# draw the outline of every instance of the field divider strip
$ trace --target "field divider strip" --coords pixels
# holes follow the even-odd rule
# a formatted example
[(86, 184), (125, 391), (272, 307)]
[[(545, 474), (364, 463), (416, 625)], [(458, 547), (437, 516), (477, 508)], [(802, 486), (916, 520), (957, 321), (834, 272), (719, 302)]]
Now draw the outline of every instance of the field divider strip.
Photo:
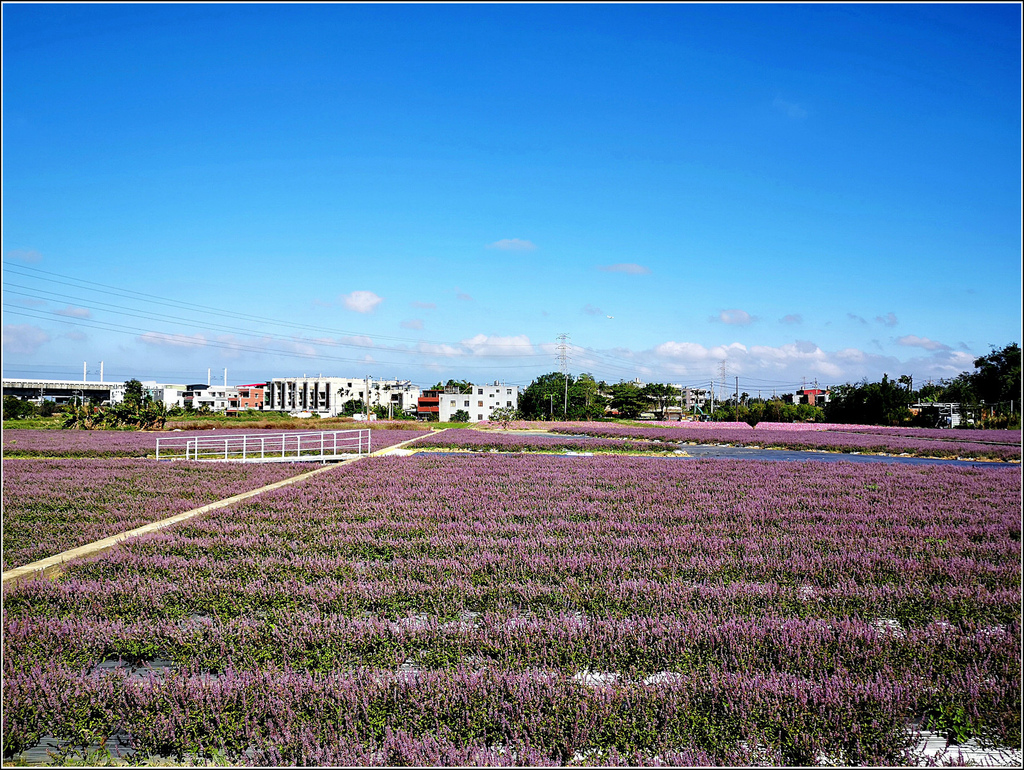
[(106, 551), (126, 539), (154, 532), (204, 513), (223, 508), (257, 495), (301, 481), (339, 466), (357, 462), (365, 457), (385, 455), (423, 437), (418, 436), (393, 446), (331, 464), (252, 490), (184, 512), (60, 553), (2, 573), (2, 586), (31, 578), (52, 578), (59, 574), (65, 562)]

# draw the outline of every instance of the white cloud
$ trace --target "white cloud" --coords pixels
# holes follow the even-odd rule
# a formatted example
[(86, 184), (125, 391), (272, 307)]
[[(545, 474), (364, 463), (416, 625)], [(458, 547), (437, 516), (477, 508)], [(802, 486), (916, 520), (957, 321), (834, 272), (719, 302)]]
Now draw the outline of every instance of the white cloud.
[(950, 346), (944, 344), (925, 337), (919, 337), (915, 335), (906, 335), (895, 340), (899, 345), (913, 347), (920, 347), (926, 350), (933, 351), (945, 351), (952, 350)]
[(346, 308), (355, 312), (362, 313), (370, 313), (384, 300), (372, 291), (361, 290), (357, 290), (341, 297)]
[(423, 330), (423, 323), (422, 319), (410, 319), (408, 320), (403, 320), (400, 324), (401, 328), (413, 330)]
[(858, 322), (863, 325), (867, 325), (868, 321), (861, 316), (847, 312), (847, 318)]
[(722, 310), (717, 318), (712, 316), (708, 319), (713, 322), (719, 322), (730, 325), (748, 325), (758, 319), (745, 311), (740, 309), (729, 309)]
[(146, 332), (135, 339), (149, 346), (182, 348), (197, 347), (203, 347), (207, 345), (207, 341), (204, 335), (200, 333), (193, 335), (168, 334), (160, 332)]
[(8, 252), (7, 253), (7, 257), (14, 260), (27, 263), (37, 263), (42, 260), (42, 256), (37, 250), (13, 250)]
[(68, 339), (78, 342), (86, 341), (88, 337), (85, 333), (78, 331), (68, 331), (62, 336)]
[(799, 120), (807, 117), (808, 111), (804, 106), (798, 103), (787, 101), (777, 96), (773, 101), (773, 107), (790, 118)]
[(417, 352), (429, 355), (448, 358), (464, 356), (466, 352), (462, 349), (448, 344), (422, 343), (418, 343), (416, 347)]
[(62, 309), (55, 311), (57, 315), (74, 318), (79, 318), (86, 319), (91, 318), (91, 311), (86, 308), (80, 308), (69, 305)]
[(50, 335), (40, 328), (30, 324), (21, 324), (17, 325), (4, 325), (2, 335), (2, 346), (4, 351), (14, 354), (33, 354), (43, 345), (51, 340)]
[(537, 248), (535, 244), (530, 241), (516, 238), (510, 239), (503, 239), (487, 245), (486, 248), (510, 251), (531, 251)]
[(898, 324), (898, 320), (893, 312), (889, 312), (884, 316), (876, 316), (874, 320), (888, 327), (893, 327)]
[(799, 314), (789, 314), (780, 319), (780, 323), (791, 325), (797, 325), (802, 324), (802, 316)]
[(473, 356), (525, 356), (534, 354), (534, 348), (527, 335), (520, 335), (504, 337), (495, 335), (478, 334), (471, 338), (463, 340), (459, 343), (469, 349)]
[(338, 339), (338, 342), (346, 345), (350, 345), (362, 347), (375, 347), (375, 343), (370, 337), (363, 335), (351, 335), (349, 336), (344, 336)]
[[(938, 343), (925, 342), (942, 347), (925, 348), (924, 356), (905, 359), (856, 348), (825, 350), (812, 341), (797, 340), (791, 343), (773, 346), (745, 346), (737, 342), (724, 346), (706, 347), (700, 343), (685, 341), (666, 341), (646, 351), (615, 350), (601, 352), (605, 355), (632, 362), (638, 373), (645, 365), (653, 370), (653, 381), (667, 381), (675, 377), (696, 381), (719, 381), (720, 361), (727, 361), (728, 379), (739, 376), (741, 388), (750, 391), (758, 379), (765, 382), (764, 392), (770, 392), (776, 385), (779, 392), (792, 392), (793, 386), (786, 387), (782, 384), (818, 380), (821, 385), (833, 385), (865, 379), (878, 382), (886, 371), (891, 376), (911, 374), (917, 379), (950, 377), (973, 368), (974, 356), (964, 351), (954, 351)], [(594, 364), (595, 372), (602, 376), (600, 359)], [(752, 382), (744, 385), (744, 378), (757, 378)]]
[(650, 274), (651, 270), (647, 267), (634, 263), (618, 263), (610, 265), (598, 266), (598, 269), (605, 272), (612, 272), (629, 274), (634, 275), (639, 275)]

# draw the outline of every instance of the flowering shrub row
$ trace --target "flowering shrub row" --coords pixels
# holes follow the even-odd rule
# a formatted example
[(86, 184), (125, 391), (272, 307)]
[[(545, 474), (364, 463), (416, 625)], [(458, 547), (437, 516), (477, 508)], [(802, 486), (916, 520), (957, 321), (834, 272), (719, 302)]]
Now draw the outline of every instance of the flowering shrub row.
[(246, 491), (264, 486), (308, 469), (304, 466), (223, 464), (187, 462), (163, 463), (134, 459), (18, 459), (3, 461), (3, 567), (4, 571)]
[[(130, 542), (91, 560), (74, 563), (57, 582), (32, 581), (7, 590), (4, 599), (4, 751), (18, 751), (47, 733), (83, 746), (121, 726), (142, 754), (220, 756), (246, 764), (343, 763), (595, 763), (811, 764), (821, 757), (848, 764), (896, 764), (909, 761), (907, 724), (918, 719), (936, 729), (956, 729), (1004, 744), (1020, 745), (1020, 478), (1017, 469), (727, 461), (671, 463), (640, 457), (550, 458), (538, 455), (427, 456), (368, 459)], [(101, 660), (171, 661), (170, 672), (151, 676), (96, 669)]]

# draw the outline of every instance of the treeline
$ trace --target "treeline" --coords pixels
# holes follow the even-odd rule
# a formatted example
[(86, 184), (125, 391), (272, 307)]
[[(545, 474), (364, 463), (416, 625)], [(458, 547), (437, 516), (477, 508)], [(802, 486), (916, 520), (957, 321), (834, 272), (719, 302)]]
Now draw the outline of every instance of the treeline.
[[(1018, 344), (1013, 343), (974, 360), (975, 370), (914, 389), (912, 377), (904, 375), (892, 380), (885, 374), (881, 382), (839, 385), (832, 388), (829, 402), (823, 411), (828, 422), (886, 425), (915, 425), (932, 428), (942, 417), (941, 404), (958, 404), (964, 426), (999, 428), (1019, 427), (1021, 423), (1021, 351)], [(913, 404), (924, 404), (915, 414), (910, 410)]]
[[(789, 402), (778, 398), (767, 399), (753, 398), (746, 393), (715, 404), (712, 412), (705, 402), (701, 416), (715, 421), (776, 422), (827, 422), (855, 424), (936, 426), (943, 417), (938, 406), (911, 411), (911, 404), (959, 403), (964, 423), (982, 427), (1014, 427), (1020, 425), (1021, 400), (1021, 356), (1019, 344), (1012, 343), (974, 361), (975, 370), (914, 389), (913, 377), (904, 374), (893, 381), (885, 374), (880, 382), (849, 383), (830, 388), (829, 401), (823, 407)], [(605, 383), (584, 372), (577, 377), (552, 371), (535, 379), (520, 395), (518, 417), (529, 420), (595, 420), (616, 417), (634, 419), (646, 412), (663, 419), (669, 407), (680, 407), (680, 388), (665, 384)], [(448, 387), (462, 385), (461, 381), (448, 380)]]

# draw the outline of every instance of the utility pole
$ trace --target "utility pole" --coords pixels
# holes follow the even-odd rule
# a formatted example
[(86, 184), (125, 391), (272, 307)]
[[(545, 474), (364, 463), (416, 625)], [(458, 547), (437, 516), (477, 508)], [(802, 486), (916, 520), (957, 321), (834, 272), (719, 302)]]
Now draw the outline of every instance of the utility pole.
[(714, 411), (714, 380), (712, 379), (710, 383), (710, 389), (709, 393), (710, 401), (710, 414), (713, 415)]
[(568, 351), (569, 347), (568, 343), (569, 335), (565, 332), (557, 336), (559, 343), (557, 346), (560, 368), (565, 380), (565, 391), (563, 411), (563, 416), (567, 415), (567, 397), (568, 375), (567, 365), (568, 363)]
[[(738, 379), (738, 375), (735, 379), (735, 396), (737, 411), (739, 406), (739, 400)], [(738, 410), (737, 415), (738, 417)]]
[(366, 375), (365, 406), (365, 411), (366, 421), (369, 422), (369, 412), (370, 394), (369, 390), (370, 386), (370, 375)]

